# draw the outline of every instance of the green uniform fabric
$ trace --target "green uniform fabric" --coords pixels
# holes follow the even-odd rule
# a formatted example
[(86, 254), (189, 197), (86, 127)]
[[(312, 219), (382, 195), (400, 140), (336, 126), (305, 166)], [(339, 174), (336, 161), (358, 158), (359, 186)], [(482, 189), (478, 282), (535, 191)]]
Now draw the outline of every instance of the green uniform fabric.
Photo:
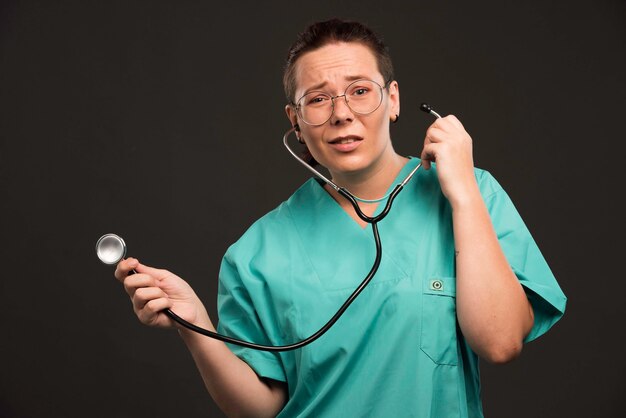
[[(455, 262), (451, 207), (441, 192), (434, 165), (428, 172), (421, 168), (398, 196), (388, 216), (379, 224), (383, 253), (380, 269), (370, 284), (339, 320), (324, 336), (301, 350), (279, 353), (257, 351), (229, 345), (233, 352), (249, 364), (260, 376), (288, 382), (289, 400), (279, 417), (482, 417), (478, 360), (462, 336), (456, 318)], [(317, 180), (311, 178), (285, 202), (255, 223), (226, 253), (221, 267), (218, 300), (219, 332), (252, 342), (276, 345), (289, 344), (309, 336), (325, 324), (369, 271), (376, 256), (371, 226), (362, 229), (332, 198)], [(475, 173), (485, 202), (506, 257), (527, 293), (535, 312), (535, 324), (526, 341), (533, 340), (548, 330), (564, 314), (566, 299), (538, 248), (506, 193), (488, 172), (476, 168)], [(402, 180), (420, 160), (413, 157), (403, 169), (392, 187)]]

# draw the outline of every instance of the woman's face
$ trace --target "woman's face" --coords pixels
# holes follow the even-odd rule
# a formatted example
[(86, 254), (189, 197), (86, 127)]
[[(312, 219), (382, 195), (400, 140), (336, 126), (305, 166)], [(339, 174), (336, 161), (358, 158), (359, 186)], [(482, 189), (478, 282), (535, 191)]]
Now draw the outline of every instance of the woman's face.
[[(330, 119), (322, 125), (316, 126), (309, 125), (301, 120), (293, 106), (287, 105), (286, 111), (291, 123), (300, 127), (300, 135), (314, 158), (322, 165), (326, 167), (334, 178), (364, 172), (378, 164), (384, 163), (385, 158), (391, 158), (396, 155), (391, 145), (389, 130), (389, 120), (399, 113), (399, 94), (397, 82), (393, 81), (387, 89), (383, 89), (383, 97), (381, 105), (372, 113), (364, 115), (353, 112), (347, 105), (343, 97), (334, 99), (334, 111)], [(349, 84), (358, 79), (367, 79), (375, 81), (382, 86), (386, 83), (378, 69), (375, 56), (368, 47), (361, 43), (350, 43), (333, 43), (303, 54), (295, 63), (296, 102), (305, 94), (311, 91), (322, 91), (332, 96), (342, 95)]]

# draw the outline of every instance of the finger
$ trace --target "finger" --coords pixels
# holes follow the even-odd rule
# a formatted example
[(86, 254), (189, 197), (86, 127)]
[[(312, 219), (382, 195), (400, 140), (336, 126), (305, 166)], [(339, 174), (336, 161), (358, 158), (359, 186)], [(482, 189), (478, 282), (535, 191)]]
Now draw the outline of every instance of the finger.
[(464, 130), (465, 130), (464, 126), (463, 125), (457, 117), (451, 114), (447, 116), (444, 119), (448, 121), (456, 127), (461, 129)]
[(460, 121), (453, 115), (449, 115), (442, 118), (437, 119), (428, 129), (439, 129), (441, 133), (445, 133), (449, 134), (458, 131), (464, 131), (464, 128)]
[(444, 140), (446, 136), (445, 131), (438, 126), (434, 126), (430, 125), (432, 126), (426, 131), (426, 134), (425, 143), (436, 143), (440, 142)]
[(428, 143), (464, 143), (469, 140), (471, 143), (471, 138), (457, 119), (448, 119), (437, 125), (433, 125), (426, 131), (427, 139), (426, 137)]
[(124, 288), (128, 295), (132, 298), (137, 290), (137, 289), (141, 288), (152, 287), (157, 287), (157, 280), (153, 277), (149, 275), (141, 274), (135, 274), (137, 275), (128, 276), (123, 282)]
[(437, 150), (437, 144), (432, 144), (432, 143), (424, 146), (420, 157), (422, 161), (423, 166), (427, 171), (431, 166), (431, 162), (436, 162)]
[(166, 298), (161, 298), (155, 299), (149, 301), (141, 310), (136, 313), (141, 322), (145, 324), (150, 325), (156, 324), (161, 313), (164, 310), (172, 307), (172, 304), (170, 300)]
[(138, 260), (134, 258), (129, 258), (118, 262), (114, 275), (117, 280), (122, 281), (127, 277), (132, 270), (136, 268), (139, 264)]
[(133, 297), (133, 305), (136, 310), (140, 310), (144, 308), (146, 304), (153, 300), (161, 298), (168, 298), (167, 294), (161, 289), (157, 287), (148, 287), (146, 288), (141, 288), (137, 289)]
[(147, 274), (156, 278), (156, 279), (161, 280), (171, 274), (168, 270), (160, 269), (141, 264), (138, 264), (136, 268), (135, 269), (138, 273)]

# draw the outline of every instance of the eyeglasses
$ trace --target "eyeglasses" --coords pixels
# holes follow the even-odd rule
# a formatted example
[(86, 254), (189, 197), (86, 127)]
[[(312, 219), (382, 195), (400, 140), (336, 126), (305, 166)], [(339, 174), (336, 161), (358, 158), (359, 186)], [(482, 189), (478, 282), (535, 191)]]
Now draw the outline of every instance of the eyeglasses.
[[(315, 126), (324, 124), (331, 118), (334, 111), (335, 103), (335, 99), (343, 97), (348, 107), (355, 113), (363, 115), (369, 114), (373, 112), (379, 107), (382, 102), (383, 94), (383, 87), (373, 80), (361, 79), (350, 83), (342, 95), (332, 96), (322, 91), (311, 91), (300, 98), (296, 103), (296, 110), (301, 119), (307, 124)], [(390, 84), (386, 82), (385, 87)]]

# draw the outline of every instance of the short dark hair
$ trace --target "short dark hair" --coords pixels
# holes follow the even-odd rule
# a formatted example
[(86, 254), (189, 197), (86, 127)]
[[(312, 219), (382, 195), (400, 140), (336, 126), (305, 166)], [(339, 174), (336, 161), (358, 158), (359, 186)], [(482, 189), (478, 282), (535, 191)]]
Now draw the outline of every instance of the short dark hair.
[(322, 47), (330, 43), (341, 42), (356, 42), (367, 46), (375, 56), (379, 70), (383, 77), (385, 85), (394, 79), (393, 66), (389, 52), (381, 37), (368, 27), (360, 22), (343, 20), (335, 18), (327, 21), (312, 23), (303, 32), (299, 34), (296, 40), (289, 49), (283, 75), (283, 83), (287, 101), (295, 105), (295, 65), (299, 57), (305, 53)]

